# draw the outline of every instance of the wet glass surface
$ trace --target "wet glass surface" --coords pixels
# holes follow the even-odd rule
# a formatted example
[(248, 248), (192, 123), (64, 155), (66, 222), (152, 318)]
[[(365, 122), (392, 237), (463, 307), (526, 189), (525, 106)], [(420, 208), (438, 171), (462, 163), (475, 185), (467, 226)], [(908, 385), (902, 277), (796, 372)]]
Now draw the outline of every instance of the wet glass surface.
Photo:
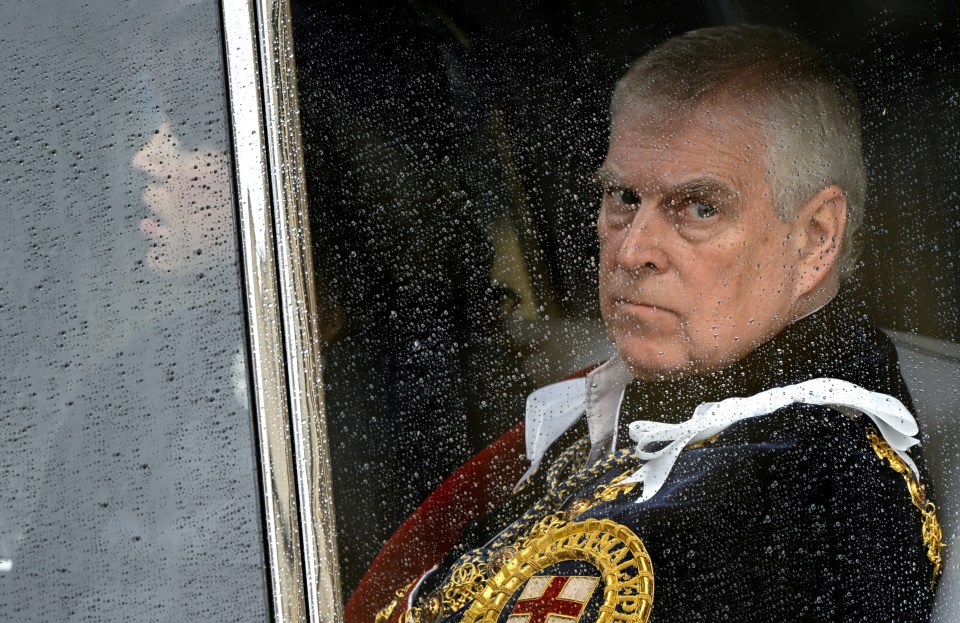
[[(875, 2), (859, 2), (854, 9), (827, 3), (687, 2), (513, 3), (417, 2), (292, 4), (314, 247), (326, 329), (325, 383), (344, 585), (347, 596), (393, 528), (446, 476), (477, 450), (522, 419), (524, 397), (530, 390), (605, 359), (613, 352), (599, 316), (597, 219), (601, 195), (590, 179), (607, 152), (609, 91), (631, 61), (671, 35), (704, 26), (747, 21), (790, 29), (813, 43), (852, 79), (860, 94), (868, 189), (863, 249), (856, 273), (846, 285), (881, 327), (938, 338), (941, 358), (960, 339), (957, 198), (960, 77), (956, 45), (958, 15), (949, 2), (929, 2), (891, 7)], [(944, 474), (954, 474), (951, 425), (932, 416), (927, 432)], [(924, 400), (942, 405), (956, 399), (956, 387), (927, 382)], [(908, 358), (914, 376), (924, 369), (915, 353)]]
[(0, 376), (0, 484), (0, 610), (8, 621), (262, 621), (269, 617), (238, 260), (217, 2), (6, 3), (0, 23), (0, 40), (5, 51), (0, 99), (0, 176), (3, 186), (5, 228), (1, 230), (0, 325), (4, 366)]

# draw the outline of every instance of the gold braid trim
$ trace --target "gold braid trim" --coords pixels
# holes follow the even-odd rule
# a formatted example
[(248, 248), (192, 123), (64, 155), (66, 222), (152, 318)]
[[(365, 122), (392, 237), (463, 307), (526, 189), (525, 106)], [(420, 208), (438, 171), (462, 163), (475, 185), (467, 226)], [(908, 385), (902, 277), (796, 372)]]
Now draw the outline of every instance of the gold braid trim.
[(375, 623), (388, 623), (398, 605), (406, 598), (413, 586), (416, 580), (409, 583), (403, 588), (396, 591), (393, 599), (376, 614), (375, 619)]
[(934, 590), (943, 566), (943, 548), (942, 529), (936, 514), (936, 505), (926, 499), (925, 487), (915, 478), (910, 468), (902, 458), (896, 454), (888, 444), (878, 433), (874, 428), (868, 428), (867, 437), (878, 457), (888, 462), (891, 468), (903, 477), (907, 485), (913, 505), (919, 510), (922, 518), (922, 539), (927, 548), (927, 557), (933, 566), (933, 570), (930, 590)]

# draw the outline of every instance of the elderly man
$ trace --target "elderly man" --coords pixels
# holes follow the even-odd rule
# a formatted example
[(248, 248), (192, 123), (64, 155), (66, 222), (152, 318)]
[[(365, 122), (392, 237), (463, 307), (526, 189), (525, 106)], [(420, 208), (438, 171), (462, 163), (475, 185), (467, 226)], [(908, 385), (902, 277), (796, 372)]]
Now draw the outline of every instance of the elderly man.
[(795, 37), (772, 29), (741, 26), (699, 30), (671, 39), (637, 61), (618, 84), (613, 96), (609, 151), (597, 177), (604, 193), (599, 221), (601, 313), (619, 354), (584, 377), (541, 389), (527, 401), (526, 448), (531, 465), (513, 496), (469, 528), (443, 563), (408, 586), (381, 616), (384, 620), (552, 623), (563, 621), (927, 621), (940, 560), (939, 524), (922, 483), (922, 461), (913, 447), (918, 433), (892, 345), (841, 287), (855, 260), (854, 235), (863, 218), (865, 185), (856, 96), (849, 84)]

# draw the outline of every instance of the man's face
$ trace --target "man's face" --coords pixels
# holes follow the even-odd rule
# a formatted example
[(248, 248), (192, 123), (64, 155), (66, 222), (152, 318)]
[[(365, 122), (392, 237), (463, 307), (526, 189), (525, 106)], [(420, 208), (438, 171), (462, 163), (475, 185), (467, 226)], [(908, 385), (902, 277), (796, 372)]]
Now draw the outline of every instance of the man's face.
[(143, 201), (152, 214), (140, 221), (139, 230), (152, 242), (147, 261), (152, 270), (178, 276), (196, 274), (229, 262), (232, 251), (233, 226), (231, 213), (230, 176), (226, 151), (208, 146), (195, 150), (184, 150), (170, 123), (165, 121), (133, 158), (131, 166), (149, 175), (150, 181), (143, 194)]
[(797, 300), (797, 246), (791, 241), (795, 220), (778, 218), (765, 178), (764, 143), (760, 130), (732, 107), (716, 102), (701, 104), (688, 118), (665, 121), (646, 111), (631, 110), (614, 120), (608, 153), (598, 175), (605, 189), (598, 226), (600, 241), (600, 303), (607, 330), (625, 361), (637, 377), (649, 380), (711, 371), (736, 361), (781, 331), (792, 319), (792, 310)]

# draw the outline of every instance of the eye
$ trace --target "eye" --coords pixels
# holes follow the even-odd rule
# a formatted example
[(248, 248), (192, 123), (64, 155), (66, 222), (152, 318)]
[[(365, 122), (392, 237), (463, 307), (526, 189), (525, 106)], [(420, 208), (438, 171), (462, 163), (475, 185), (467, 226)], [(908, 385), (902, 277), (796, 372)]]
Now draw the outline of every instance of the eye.
[(696, 220), (707, 220), (716, 216), (719, 215), (719, 210), (708, 203), (702, 202), (693, 202), (686, 206), (685, 211), (686, 215)]
[(639, 194), (632, 190), (624, 188), (611, 188), (606, 191), (614, 200), (624, 205), (637, 205), (641, 203), (641, 198)]

